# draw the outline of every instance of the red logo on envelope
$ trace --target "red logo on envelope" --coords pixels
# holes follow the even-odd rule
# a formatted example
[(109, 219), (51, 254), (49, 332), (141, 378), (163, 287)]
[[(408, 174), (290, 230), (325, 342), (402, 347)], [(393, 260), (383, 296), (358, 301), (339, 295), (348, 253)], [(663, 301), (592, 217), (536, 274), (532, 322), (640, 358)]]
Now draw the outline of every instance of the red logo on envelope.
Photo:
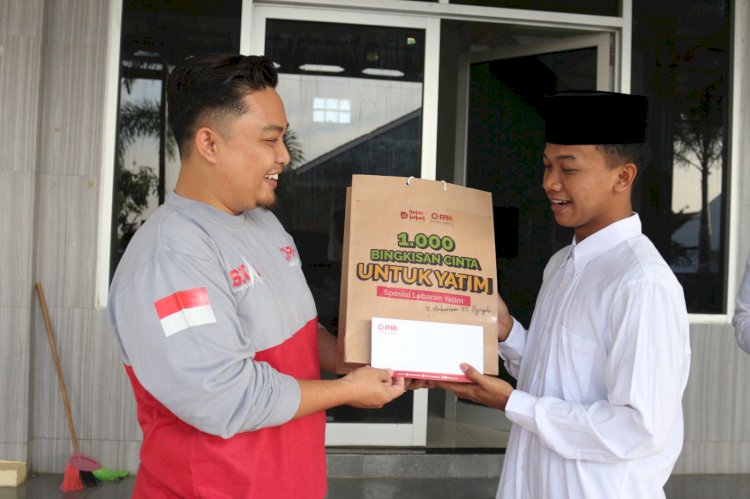
[(398, 329), (397, 325), (381, 323), (377, 325), (377, 329), (380, 331), (387, 333), (394, 333), (398, 331)]

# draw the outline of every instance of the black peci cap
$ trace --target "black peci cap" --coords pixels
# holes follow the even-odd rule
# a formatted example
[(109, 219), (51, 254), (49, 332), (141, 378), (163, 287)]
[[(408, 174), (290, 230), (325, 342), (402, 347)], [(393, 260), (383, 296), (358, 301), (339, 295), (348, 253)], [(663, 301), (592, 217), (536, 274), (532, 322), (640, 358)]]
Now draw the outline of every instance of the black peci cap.
[(645, 142), (647, 124), (648, 100), (646, 96), (596, 91), (572, 91), (556, 93), (545, 98), (543, 112), (545, 123), (545, 142), (559, 144), (620, 144)]

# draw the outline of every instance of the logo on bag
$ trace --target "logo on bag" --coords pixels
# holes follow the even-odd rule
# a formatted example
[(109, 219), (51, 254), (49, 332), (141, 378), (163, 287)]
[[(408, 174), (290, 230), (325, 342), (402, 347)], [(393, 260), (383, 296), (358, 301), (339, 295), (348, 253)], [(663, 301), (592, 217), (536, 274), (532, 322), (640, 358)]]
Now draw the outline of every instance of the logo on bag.
[(229, 278), (232, 284), (233, 292), (237, 292), (243, 289), (254, 287), (257, 282), (261, 282), (262, 278), (259, 271), (252, 265), (246, 262), (243, 257), (243, 263), (236, 268), (229, 271)]
[(411, 209), (407, 210), (401, 211), (401, 220), (422, 221), (426, 221), (426, 219), (423, 211), (419, 210), (412, 210)]
[(454, 217), (451, 215), (435, 212), (431, 212), (430, 219), (431, 223), (435, 223), (445, 225), (453, 225), (454, 221)]

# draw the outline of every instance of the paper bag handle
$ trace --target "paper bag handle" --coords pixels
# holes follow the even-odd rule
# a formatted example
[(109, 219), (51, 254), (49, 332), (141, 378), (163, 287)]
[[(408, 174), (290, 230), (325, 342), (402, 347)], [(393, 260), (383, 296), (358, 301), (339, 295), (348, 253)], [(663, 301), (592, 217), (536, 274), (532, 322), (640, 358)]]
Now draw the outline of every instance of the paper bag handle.
[[(410, 176), (407, 180), (406, 185), (410, 185), (411, 180), (415, 178), (414, 176)], [(443, 183), (443, 187), (444, 191), (447, 191), (447, 183), (443, 180), (440, 181)]]

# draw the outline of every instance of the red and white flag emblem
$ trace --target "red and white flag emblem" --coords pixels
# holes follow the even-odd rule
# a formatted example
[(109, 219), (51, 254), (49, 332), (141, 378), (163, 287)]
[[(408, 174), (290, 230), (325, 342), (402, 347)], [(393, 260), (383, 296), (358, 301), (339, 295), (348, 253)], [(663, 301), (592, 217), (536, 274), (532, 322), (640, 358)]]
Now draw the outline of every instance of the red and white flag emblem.
[(188, 290), (183, 290), (153, 302), (164, 332), (167, 337), (191, 327), (216, 323), (216, 319), (206, 289), (201, 287)]

